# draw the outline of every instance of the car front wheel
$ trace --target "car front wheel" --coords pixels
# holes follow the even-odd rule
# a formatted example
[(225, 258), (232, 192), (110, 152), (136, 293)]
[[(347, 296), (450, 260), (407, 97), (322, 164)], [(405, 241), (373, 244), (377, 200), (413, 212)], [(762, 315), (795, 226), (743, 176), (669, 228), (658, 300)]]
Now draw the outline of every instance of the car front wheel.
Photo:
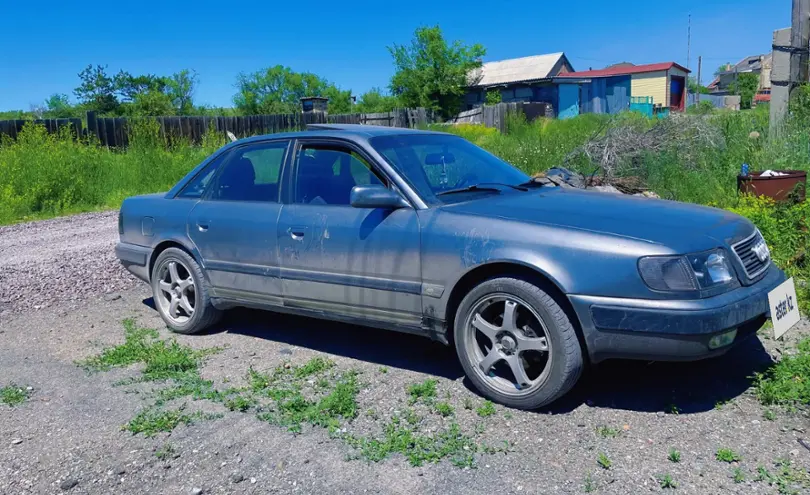
[(209, 297), (205, 279), (200, 267), (188, 253), (178, 248), (168, 248), (159, 254), (152, 271), (151, 282), (155, 305), (163, 320), (172, 331), (184, 334), (191, 334), (199, 332), (212, 325), (219, 319), (221, 312), (213, 307)]
[(549, 404), (569, 391), (581, 375), (583, 364), (582, 351), (575, 331), (566, 313), (548, 293), (529, 281), (510, 277), (489, 279), (476, 287), (463, 299), (457, 311), (454, 327), (455, 346), (461, 363), (469, 379), (484, 396), (498, 403), (521, 409), (533, 409)]

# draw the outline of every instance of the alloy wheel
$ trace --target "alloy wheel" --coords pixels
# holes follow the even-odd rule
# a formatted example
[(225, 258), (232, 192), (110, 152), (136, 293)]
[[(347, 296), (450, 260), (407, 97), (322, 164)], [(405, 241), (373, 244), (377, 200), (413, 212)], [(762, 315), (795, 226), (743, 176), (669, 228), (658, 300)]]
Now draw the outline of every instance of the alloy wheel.
[(465, 323), (467, 356), (475, 371), (484, 381), (488, 385), (501, 393), (512, 396), (523, 396), (531, 394), (545, 382), (551, 368), (552, 352), (548, 330), (536, 311), (528, 304), (516, 296), (501, 293), (486, 296), (478, 300), (473, 306)]

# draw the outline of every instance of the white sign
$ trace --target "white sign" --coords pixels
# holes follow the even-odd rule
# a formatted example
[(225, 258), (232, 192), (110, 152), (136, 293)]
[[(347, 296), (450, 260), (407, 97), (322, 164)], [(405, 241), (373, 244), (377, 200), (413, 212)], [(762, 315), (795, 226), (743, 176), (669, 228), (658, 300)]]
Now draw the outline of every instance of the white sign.
[(797, 301), (796, 293), (793, 278), (790, 278), (781, 284), (776, 288), (769, 292), (768, 296), (772, 321), (774, 329), (774, 338), (778, 339), (800, 320), (800, 316)]

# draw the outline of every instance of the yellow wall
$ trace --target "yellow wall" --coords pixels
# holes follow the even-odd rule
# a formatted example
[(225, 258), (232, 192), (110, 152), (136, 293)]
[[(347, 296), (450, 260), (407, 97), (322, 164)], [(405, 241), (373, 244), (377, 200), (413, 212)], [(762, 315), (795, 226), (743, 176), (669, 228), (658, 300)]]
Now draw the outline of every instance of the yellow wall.
[(635, 74), (631, 76), (631, 97), (649, 96), (653, 96), (653, 104), (660, 104), (665, 107), (669, 106), (668, 93), (668, 79), (666, 71)]

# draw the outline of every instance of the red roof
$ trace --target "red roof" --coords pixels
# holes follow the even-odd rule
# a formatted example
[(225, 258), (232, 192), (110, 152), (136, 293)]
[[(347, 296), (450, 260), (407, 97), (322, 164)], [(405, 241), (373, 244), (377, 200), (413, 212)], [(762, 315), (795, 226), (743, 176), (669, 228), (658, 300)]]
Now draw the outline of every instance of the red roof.
[(682, 66), (674, 62), (661, 63), (621, 67), (575, 72), (560, 74), (555, 77), (562, 78), (573, 77), (577, 78), (594, 77), (604, 77), (663, 71), (665, 71), (673, 68), (677, 68), (688, 73), (690, 71)]

